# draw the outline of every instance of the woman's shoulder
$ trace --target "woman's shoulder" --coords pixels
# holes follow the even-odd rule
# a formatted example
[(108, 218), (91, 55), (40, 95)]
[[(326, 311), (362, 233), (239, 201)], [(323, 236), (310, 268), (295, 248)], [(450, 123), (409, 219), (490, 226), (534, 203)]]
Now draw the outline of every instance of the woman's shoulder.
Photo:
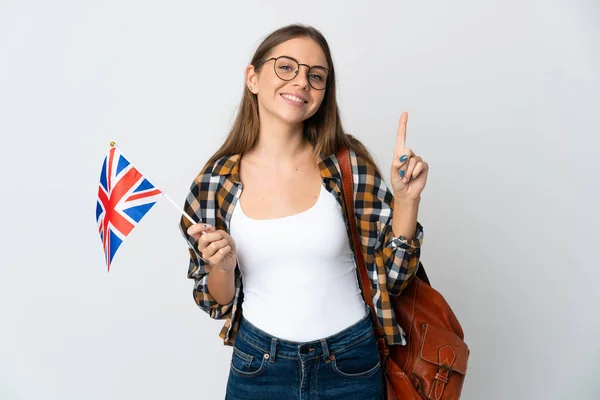
[(215, 177), (224, 177), (230, 174), (238, 172), (240, 155), (238, 154), (234, 154), (232, 155), (227, 155), (217, 158), (216, 160), (207, 162), (197, 176), (196, 179), (197, 182), (208, 180)]
[(365, 145), (357, 138), (347, 133), (347, 135), (349, 145), (348, 147), (352, 164), (360, 176), (380, 176), (380, 171), (372, 155)]

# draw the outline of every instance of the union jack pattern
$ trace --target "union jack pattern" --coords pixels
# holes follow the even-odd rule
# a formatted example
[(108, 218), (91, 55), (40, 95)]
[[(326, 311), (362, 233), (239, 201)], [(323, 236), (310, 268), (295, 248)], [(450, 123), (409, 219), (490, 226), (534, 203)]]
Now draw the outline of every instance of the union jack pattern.
[(108, 271), (109, 271), (114, 256), (124, 240), (157, 201), (162, 192), (140, 173), (123, 155), (117, 148), (112, 147), (104, 161), (100, 177), (96, 214), (96, 219), (101, 240), (103, 244)]

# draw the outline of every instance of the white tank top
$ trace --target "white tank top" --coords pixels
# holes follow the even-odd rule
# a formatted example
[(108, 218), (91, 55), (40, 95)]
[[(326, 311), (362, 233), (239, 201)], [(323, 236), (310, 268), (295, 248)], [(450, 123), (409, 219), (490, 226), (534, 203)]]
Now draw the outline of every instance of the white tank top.
[(256, 220), (245, 215), (239, 201), (234, 209), (230, 222), (230, 233), (236, 244), (238, 261), (243, 281), (243, 316), (258, 328), (281, 339), (300, 342), (305, 342), (328, 337), (350, 326), (365, 316), (367, 309), (360, 292), (353, 255), (350, 246), (341, 207), (332, 194), (322, 185), (318, 200), (314, 206), (301, 213), (276, 219)]

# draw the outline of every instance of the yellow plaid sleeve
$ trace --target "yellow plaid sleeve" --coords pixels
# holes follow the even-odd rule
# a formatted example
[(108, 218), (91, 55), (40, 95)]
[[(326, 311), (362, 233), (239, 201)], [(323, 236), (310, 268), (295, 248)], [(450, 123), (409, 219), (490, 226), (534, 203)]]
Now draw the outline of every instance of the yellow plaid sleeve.
[[(193, 224), (185, 217), (181, 217), (179, 227), (189, 247), (189, 253), (190, 257), (187, 277), (194, 280), (193, 296), (197, 305), (214, 319), (222, 319), (229, 318), (234, 300), (225, 305), (219, 304), (210, 294), (208, 288), (208, 277), (211, 267), (201, 259), (201, 255), (197, 249), (197, 241), (187, 233), (187, 229)], [(218, 208), (216, 193), (220, 186), (220, 177), (212, 175), (212, 167), (207, 166), (201, 171), (192, 184), (184, 204), (184, 211), (193, 218), (196, 223), (207, 223), (217, 227), (216, 217)]]

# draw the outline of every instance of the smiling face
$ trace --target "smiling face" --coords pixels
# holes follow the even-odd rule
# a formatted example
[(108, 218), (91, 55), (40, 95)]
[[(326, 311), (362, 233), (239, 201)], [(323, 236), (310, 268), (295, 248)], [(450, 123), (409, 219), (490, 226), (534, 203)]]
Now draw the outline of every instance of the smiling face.
[(290, 73), (289, 62), (276, 62), (272, 60), (263, 63), (260, 72), (256, 72), (253, 66), (247, 66), (247, 84), (257, 96), (260, 118), (274, 118), (286, 123), (294, 125), (301, 123), (316, 113), (322, 103), (326, 90), (317, 90), (310, 86), (309, 79), (319, 79), (311, 70), (311, 78), (307, 76), (309, 66), (321, 66), (329, 69), (324, 52), (314, 40), (304, 37), (287, 40), (275, 47), (264, 59), (268, 59), (283, 56), (289, 57), (304, 65), (299, 65), (299, 71), (295, 78), (288, 81), (281, 79), (275, 72), (275, 67), (280, 68), (279, 75), (284, 77)]

